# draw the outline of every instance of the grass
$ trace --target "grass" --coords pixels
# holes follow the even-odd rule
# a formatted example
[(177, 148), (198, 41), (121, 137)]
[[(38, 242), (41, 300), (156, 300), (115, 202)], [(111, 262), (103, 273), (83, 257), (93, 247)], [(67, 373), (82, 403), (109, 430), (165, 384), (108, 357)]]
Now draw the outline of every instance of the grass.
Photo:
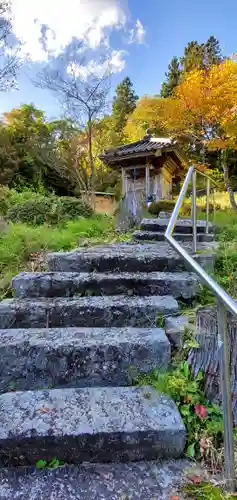
[[(217, 256), (214, 277), (218, 282), (233, 298), (237, 297), (237, 215), (230, 207), (229, 198), (227, 192), (220, 192), (215, 194), (215, 201), (218, 207), (215, 213), (210, 213), (210, 221), (217, 225), (218, 231), (216, 237), (219, 242), (219, 247), (217, 250)], [(198, 219), (206, 219), (205, 207), (206, 197), (197, 197), (197, 204), (199, 207), (203, 207), (203, 210), (198, 209), (197, 216)], [(185, 201), (185, 206), (191, 208), (191, 198)], [(210, 293), (208, 293), (207, 302), (212, 301)], [(206, 293), (206, 289), (205, 287), (203, 297)]]
[[(230, 208), (230, 205), (229, 196), (227, 192), (215, 192), (214, 199), (215, 199), (215, 203), (221, 210), (225, 210)], [(200, 196), (202, 197), (197, 197), (197, 204), (205, 206), (206, 201), (206, 197), (204, 196)], [(211, 193), (210, 200), (212, 204), (213, 201), (213, 196)]]
[(183, 489), (183, 493), (187, 495), (185, 498), (195, 500), (231, 500), (237, 497), (236, 495), (232, 495), (223, 491), (223, 489), (211, 483), (208, 483), (204, 481), (201, 481), (200, 484), (194, 484), (188, 483)]
[(217, 258), (215, 268), (215, 278), (222, 287), (234, 298), (237, 296), (237, 214), (229, 209), (225, 211), (221, 211), (217, 213), (215, 222), (218, 226), (219, 230), (218, 234), (219, 246), (217, 253)]
[(13, 276), (24, 270), (36, 270), (40, 268), (42, 263), (42, 255), (49, 251), (69, 250), (77, 247), (124, 240), (128, 239), (130, 235), (119, 235), (114, 228), (114, 218), (106, 216), (95, 216), (88, 219), (81, 218), (77, 220), (71, 221), (62, 226), (51, 227), (44, 225), (35, 227), (22, 224), (11, 223), (6, 230), (6, 231), (0, 234), (0, 293), (2, 298), (10, 293), (11, 287), (11, 280)]

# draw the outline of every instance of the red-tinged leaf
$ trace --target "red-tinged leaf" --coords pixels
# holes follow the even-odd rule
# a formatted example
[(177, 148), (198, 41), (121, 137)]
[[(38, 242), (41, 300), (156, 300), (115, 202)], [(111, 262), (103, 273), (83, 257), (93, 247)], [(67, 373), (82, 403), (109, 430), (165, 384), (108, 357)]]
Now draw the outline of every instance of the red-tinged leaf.
[(203, 478), (202, 477), (197, 475), (192, 475), (194, 476), (189, 476), (188, 479), (194, 484), (200, 484), (203, 480)]
[(49, 408), (45, 407), (41, 407), (40, 410), (42, 413), (50, 413), (52, 410)]
[(177, 496), (172, 496), (171, 495), (170, 500), (179, 500), (179, 497)]
[(207, 418), (208, 414), (207, 412), (207, 408), (204, 406), (200, 404), (196, 404), (195, 407), (195, 412), (199, 417), (203, 419)]

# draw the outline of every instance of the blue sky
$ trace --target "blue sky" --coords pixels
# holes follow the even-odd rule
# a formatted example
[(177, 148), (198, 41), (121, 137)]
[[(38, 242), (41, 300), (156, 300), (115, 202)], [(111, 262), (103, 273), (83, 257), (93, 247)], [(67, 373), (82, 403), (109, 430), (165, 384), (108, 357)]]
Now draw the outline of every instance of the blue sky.
[(131, 78), (138, 95), (158, 93), (170, 60), (175, 55), (180, 56), (186, 44), (191, 40), (206, 41), (210, 35), (214, 35), (220, 42), (224, 54), (229, 55), (237, 51), (237, 33), (236, 29), (237, 9), (237, 0), (200, 0), (196, 1), (180, 0), (66, 0), (13, 0), (13, 28), (15, 35), (24, 42), (23, 57), (27, 54), (27, 62), (23, 64), (20, 74), (18, 91), (0, 94), (0, 113), (27, 102), (33, 102), (45, 111), (48, 117), (60, 116), (61, 110), (56, 97), (45, 90), (37, 89), (31, 82), (41, 65), (47, 63), (47, 53), (43, 49), (40, 39), (42, 35), (41, 26), (47, 25), (46, 40), (47, 50), (51, 57), (56, 56), (66, 48), (73, 36), (85, 39), (91, 54), (91, 59), (99, 71), (98, 55), (106, 49), (113, 73), (112, 79), (111, 98), (116, 84), (128, 74)]

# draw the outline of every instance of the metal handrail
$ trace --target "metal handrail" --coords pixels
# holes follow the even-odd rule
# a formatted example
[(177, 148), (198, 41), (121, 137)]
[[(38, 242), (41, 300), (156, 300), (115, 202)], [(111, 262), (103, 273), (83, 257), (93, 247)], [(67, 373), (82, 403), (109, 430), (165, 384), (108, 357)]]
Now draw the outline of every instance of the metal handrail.
[[(175, 239), (172, 235), (190, 182), (192, 181), (192, 216), (193, 238), (193, 252), (196, 253), (197, 239), (196, 200), (196, 174), (201, 173), (192, 166), (189, 169), (170, 219), (165, 235), (166, 239), (179, 254), (193, 271), (198, 275), (205, 284), (213, 293), (217, 299), (218, 340), (218, 344), (220, 355), (221, 385), (223, 411), (224, 419), (224, 433), (225, 463), (226, 477), (228, 481), (228, 487), (230, 491), (235, 491), (235, 476), (234, 453), (233, 427), (232, 404), (229, 364), (229, 351), (227, 325), (227, 309), (237, 317), (237, 304), (225, 291), (201, 266)], [(208, 218), (210, 185), (210, 178), (208, 175), (207, 182), (207, 207), (206, 228), (208, 233), (209, 223)]]
[(195, 168), (197, 173), (206, 178), (207, 179), (209, 179), (211, 183), (217, 187), (218, 188), (220, 187), (218, 183), (210, 176), (204, 172), (200, 171), (196, 166)]

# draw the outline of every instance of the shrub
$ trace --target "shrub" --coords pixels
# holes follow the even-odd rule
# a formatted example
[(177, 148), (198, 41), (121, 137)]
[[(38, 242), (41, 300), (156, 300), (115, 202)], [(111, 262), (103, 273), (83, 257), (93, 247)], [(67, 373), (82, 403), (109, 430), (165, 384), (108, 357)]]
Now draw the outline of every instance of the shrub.
[(14, 222), (20, 222), (38, 225), (42, 224), (49, 221), (51, 217), (51, 213), (52, 205), (50, 199), (46, 198), (42, 200), (30, 200), (25, 202), (21, 204), (18, 204), (14, 206), (8, 211), (7, 216), (8, 219)]
[(158, 216), (161, 211), (165, 211), (172, 212), (175, 206), (175, 201), (171, 200), (160, 200), (160, 201), (152, 203), (149, 208), (149, 212), (150, 214)]
[(8, 209), (7, 218), (13, 222), (19, 222), (37, 225), (40, 225), (45, 223), (50, 224), (56, 224), (80, 217), (90, 217), (93, 213), (92, 208), (84, 202), (75, 198), (50, 196), (52, 197), (43, 197), (40, 199), (31, 199), (22, 203), (17, 204)]
[(29, 189), (25, 189), (24, 191), (19, 192), (14, 189), (10, 189), (5, 186), (0, 186), (0, 215), (6, 216), (8, 212), (13, 206), (25, 203), (27, 201), (38, 201), (43, 199), (46, 197), (42, 193), (38, 193), (34, 192)]
[(9, 207), (8, 196), (9, 198), (9, 192), (10, 190), (5, 186), (0, 186), (0, 215), (6, 215)]
[(87, 203), (79, 199), (70, 197), (62, 197), (58, 199), (59, 209), (59, 213), (60, 219), (75, 219), (79, 217), (80, 216), (87, 217), (91, 217), (93, 213), (93, 210), (91, 206)]
[(31, 190), (27, 188), (23, 189), (25, 190), (19, 192), (14, 189), (10, 189), (8, 195), (7, 199), (8, 197), (9, 208), (14, 205), (21, 204), (27, 201), (34, 201), (32, 200), (38, 201), (43, 199), (46, 197), (44, 193), (40, 192), (36, 192)]

